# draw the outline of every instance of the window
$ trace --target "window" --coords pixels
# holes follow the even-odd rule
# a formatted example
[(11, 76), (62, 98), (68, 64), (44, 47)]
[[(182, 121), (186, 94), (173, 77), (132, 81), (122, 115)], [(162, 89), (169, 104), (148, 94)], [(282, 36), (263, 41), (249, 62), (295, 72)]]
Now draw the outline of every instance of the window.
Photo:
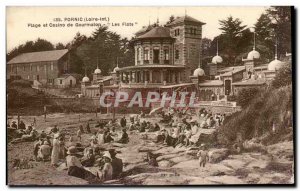
[(24, 72), (26, 68), (24, 67), (26, 66), (23, 66), (23, 70)]
[(32, 71), (32, 64), (30, 64), (30, 71)]
[(180, 34), (180, 33), (179, 29), (175, 29), (175, 36), (179, 36)]
[(194, 35), (196, 35), (196, 33), (197, 29), (195, 27), (194, 29)]
[(62, 84), (62, 81), (64, 80), (60, 79), (60, 84)]
[(175, 59), (179, 59), (179, 50), (175, 50)]
[(169, 60), (169, 51), (170, 50), (166, 49), (164, 51), (164, 60)]
[(160, 52), (159, 48), (155, 48), (153, 51), (153, 62), (155, 63), (159, 63)]
[(36, 66), (36, 71), (39, 71), (39, 65)]
[(144, 60), (150, 60), (150, 51), (148, 49), (144, 49)]
[(140, 58), (140, 48), (138, 48), (137, 51), (137, 59), (139, 62)]
[(51, 70), (53, 70), (54, 66), (52, 61), (51, 64)]

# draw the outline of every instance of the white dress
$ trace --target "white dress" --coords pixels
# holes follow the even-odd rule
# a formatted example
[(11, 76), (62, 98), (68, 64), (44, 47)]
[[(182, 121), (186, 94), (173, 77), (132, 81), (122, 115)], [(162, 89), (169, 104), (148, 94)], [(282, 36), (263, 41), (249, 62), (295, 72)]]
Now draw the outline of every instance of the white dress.
[(60, 145), (60, 141), (57, 139), (53, 139), (53, 145), (51, 157), (51, 164), (54, 165), (58, 163), (59, 161)]

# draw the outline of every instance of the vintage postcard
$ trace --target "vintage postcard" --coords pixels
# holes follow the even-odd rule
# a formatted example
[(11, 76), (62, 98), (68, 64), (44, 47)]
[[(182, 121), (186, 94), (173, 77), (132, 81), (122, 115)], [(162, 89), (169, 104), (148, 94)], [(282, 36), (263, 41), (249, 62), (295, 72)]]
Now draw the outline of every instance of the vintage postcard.
[(7, 6), (6, 11), (6, 67), (7, 127), (7, 186), (91, 186), (128, 186), (220, 185), (294, 185), (294, 112), (293, 108), (294, 76), (293, 30), (294, 7), (284, 6), (192, 7), (37, 7)]

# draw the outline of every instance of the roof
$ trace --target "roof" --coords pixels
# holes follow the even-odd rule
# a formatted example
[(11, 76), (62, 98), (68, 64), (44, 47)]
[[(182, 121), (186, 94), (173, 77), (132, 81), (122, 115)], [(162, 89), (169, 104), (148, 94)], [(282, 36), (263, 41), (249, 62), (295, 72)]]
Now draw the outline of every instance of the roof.
[(140, 36), (140, 35), (144, 34), (149, 31), (154, 27), (150, 25), (146, 26), (142, 26), (144, 27), (135, 33), (136, 36)]
[(56, 61), (58, 60), (65, 55), (68, 51), (68, 49), (63, 49), (61, 50), (56, 50), (48, 51), (36, 52), (24, 53), (17, 56), (12, 59), (8, 62), (8, 64), (23, 63), (39, 62), (48, 61)]
[(219, 75), (223, 77), (226, 76), (230, 76), (234, 74), (238, 73), (246, 69), (245, 68), (245, 67), (241, 68), (234, 69), (225, 73)]
[(63, 74), (57, 78), (66, 78), (70, 76), (72, 76), (77, 79), (83, 78), (82, 77), (82, 75), (78, 74), (73, 73), (75, 74), (70, 73), (72, 74)]
[(232, 83), (232, 85), (240, 86), (238, 85), (242, 86), (249, 85), (249, 86), (254, 85), (263, 85), (267, 82), (266, 81), (265, 79), (255, 79), (257, 80), (253, 79), (251, 79), (243, 81)]
[(218, 68), (218, 73), (220, 73), (225, 72), (223, 73), (230, 71), (234, 71), (232, 70), (238, 69), (245, 68), (244, 64), (243, 66), (239, 66), (227, 67), (219, 69)]
[(268, 64), (262, 64), (264, 65), (260, 65), (253, 68), (256, 70), (262, 70), (266, 69), (267, 71), (268, 67)]
[(223, 81), (219, 80), (208, 80), (206, 81), (205, 81), (201, 83), (199, 83), (199, 86), (222, 86), (223, 85)]
[(146, 65), (141, 65), (131, 66), (120, 68), (116, 71), (120, 72), (118, 71), (124, 71), (132, 69), (136, 69), (151, 68), (185, 68), (185, 66), (181, 65), (171, 65), (155, 64), (144, 64)]
[(165, 27), (160, 26), (156, 27), (152, 29), (148, 32), (142, 35), (137, 37), (137, 39), (155, 38), (172, 38), (170, 34), (170, 29), (166, 27)]
[(205, 23), (200, 21), (187, 15), (185, 15), (185, 16), (177, 18), (172, 22), (166, 25), (169, 26), (174, 25), (186, 22), (190, 22), (197, 23), (201, 25), (207, 24)]
[(111, 80), (112, 80), (112, 76), (104, 76), (99, 80), (96, 81), (99, 82), (105, 82)]
[(194, 85), (194, 83), (182, 83), (180, 84), (170, 85), (162, 86), (159, 88), (166, 89), (166, 88), (169, 89), (170, 88), (183, 87)]

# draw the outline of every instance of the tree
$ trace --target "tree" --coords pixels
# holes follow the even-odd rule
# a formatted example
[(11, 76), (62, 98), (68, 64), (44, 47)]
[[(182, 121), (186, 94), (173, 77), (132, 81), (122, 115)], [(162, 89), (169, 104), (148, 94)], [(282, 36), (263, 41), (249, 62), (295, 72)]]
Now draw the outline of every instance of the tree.
[(66, 45), (66, 49), (67, 47), (69, 50), (70, 56), (69, 60), (70, 64), (70, 71), (73, 73), (84, 74), (84, 69), (83, 62), (79, 56), (77, 54), (77, 48), (87, 41), (87, 37), (85, 35), (81, 35), (78, 31), (75, 36), (71, 42)]
[[(88, 74), (93, 72), (98, 65), (104, 75), (109, 74), (117, 64), (117, 60), (119, 60), (119, 66), (122, 67), (128, 65), (132, 65), (132, 58), (135, 58), (132, 55), (132, 50), (131, 50), (129, 41), (126, 38), (122, 39), (119, 35), (114, 32), (109, 31), (106, 26), (101, 26), (94, 31), (91, 37), (86, 40), (82, 45), (77, 48), (77, 54), (83, 62), (84, 68), (86, 68)], [(128, 55), (131, 54), (130, 59)]]
[(268, 60), (274, 57), (274, 29), (272, 28), (272, 24), (271, 20), (268, 15), (268, 14), (263, 13), (259, 18), (254, 26), (255, 26), (256, 40), (256, 45), (258, 48), (261, 54), (261, 59), (265, 61), (270, 61)]
[(270, 8), (266, 11), (268, 16), (270, 19), (272, 24), (271, 25), (273, 29), (275, 34), (275, 38), (279, 39), (278, 40), (278, 51), (279, 55), (282, 55), (286, 53), (284, 52), (291, 52), (291, 42), (292, 44), (291, 38), (292, 34), (291, 33), (291, 8), (293, 7), (283, 6), (276, 6)]
[(169, 22), (168, 20), (165, 26), (168, 24), (172, 23), (175, 19), (174, 15), (171, 15), (169, 18)]
[(57, 50), (61, 50), (66, 48), (65, 47), (62, 43), (57, 43), (55, 46), (56, 51)]
[(219, 22), (221, 26), (219, 29), (223, 32), (222, 33), (220, 40), (221, 42), (222, 40), (222, 44), (226, 45), (226, 49), (223, 50), (223, 53), (227, 55), (229, 62), (236, 64), (236, 58), (239, 54), (241, 49), (238, 45), (242, 39), (244, 30), (245, 30), (246, 25), (242, 25), (242, 21), (241, 20), (237, 18), (235, 19), (231, 16), (224, 20), (220, 20)]

